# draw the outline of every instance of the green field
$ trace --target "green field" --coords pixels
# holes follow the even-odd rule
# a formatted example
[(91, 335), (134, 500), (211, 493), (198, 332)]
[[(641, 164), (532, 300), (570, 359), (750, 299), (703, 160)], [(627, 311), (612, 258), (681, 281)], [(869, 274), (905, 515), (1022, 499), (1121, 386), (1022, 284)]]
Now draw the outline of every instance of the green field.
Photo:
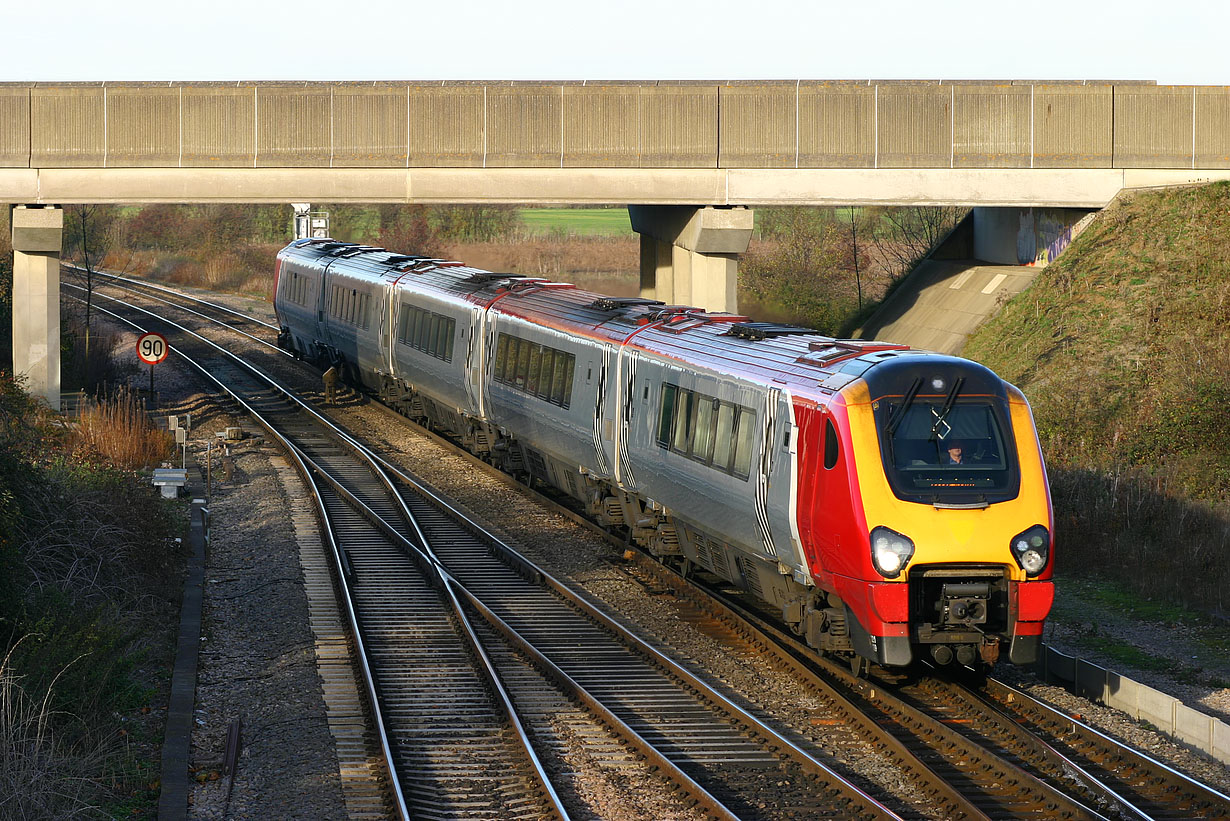
[(528, 208), (519, 210), (520, 216), (527, 232), (533, 235), (593, 236), (630, 236), (632, 232), (627, 209), (623, 207), (604, 208)]

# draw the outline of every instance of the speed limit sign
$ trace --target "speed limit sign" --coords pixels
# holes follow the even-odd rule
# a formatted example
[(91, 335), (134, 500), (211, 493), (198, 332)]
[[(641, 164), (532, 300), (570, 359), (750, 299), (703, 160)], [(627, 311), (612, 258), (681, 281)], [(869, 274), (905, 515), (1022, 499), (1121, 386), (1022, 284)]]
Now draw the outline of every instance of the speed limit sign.
[(152, 365), (162, 362), (169, 355), (169, 347), (165, 338), (160, 334), (151, 332), (140, 335), (136, 344), (137, 357), (144, 363)]

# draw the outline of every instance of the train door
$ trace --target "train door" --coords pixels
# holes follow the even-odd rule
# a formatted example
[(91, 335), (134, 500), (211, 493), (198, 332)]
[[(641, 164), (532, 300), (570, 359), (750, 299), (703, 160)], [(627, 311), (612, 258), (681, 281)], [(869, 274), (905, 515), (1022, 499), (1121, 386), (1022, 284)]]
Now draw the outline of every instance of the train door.
[(332, 260), (322, 267), (316, 304), (316, 339), (320, 340), (328, 347), (335, 347), (334, 342), (329, 334), (327, 315), (330, 303), (330, 291), (332, 287), (332, 276), (329, 270)]
[(593, 440), (597, 465), (604, 478), (612, 477), (615, 471), (616, 447), (616, 424), (619, 395), (617, 374), (612, 367), (615, 351), (611, 345), (599, 344), (600, 356), (587, 359), (585, 367), (586, 385), (594, 385), (595, 404), (593, 418)]
[(638, 486), (630, 456), (629, 442), (632, 422), (637, 409), (637, 368), (639, 357), (637, 349), (622, 345), (618, 350), (617, 383), (617, 393), (615, 407), (618, 421), (615, 425), (615, 453), (616, 479), (618, 486), (630, 492), (635, 492)]
[(755, 474), (756, 512), (765, 553), (792, 571), (806, 572), (797, 523), (797, 507), (798, 485), (797, 480), (798, 438), (799, 432), (794, 418), (792, 397), (789, 391), (771, 387), (767, 394), (764, 409), (761, 458)]
[(488, 352), (494, 350), (494, 331), (488, 337), (486, 317), (486, 308), (472, 304), (469, 308), (470, 314), (468, 328), (466, 332), (466, 355), (464, 369), (464, 382), (471, 411), (481, 419), (486, 419), (484, 380)]

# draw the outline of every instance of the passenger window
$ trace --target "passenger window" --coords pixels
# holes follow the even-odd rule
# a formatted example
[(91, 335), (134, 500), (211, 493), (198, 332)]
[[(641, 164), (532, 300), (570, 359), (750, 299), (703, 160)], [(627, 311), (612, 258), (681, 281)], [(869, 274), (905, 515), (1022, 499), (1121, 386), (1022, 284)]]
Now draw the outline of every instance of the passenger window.
[(688, 454), (692, 428), (694, 408), (694, 394), (690, 391), (681, 389), (676, 411), (675, 428), (672, 439), (672, 446), (675, 451), (684, 454)]
[(731, 404), (721, 403), (718, 409), (714, 440), (712, 463), (714, 467), (729, 473), (734, 442), (733, 436), (735, 409)]
[(549, 399), (552, 395), (552, 382), (555, 353), (554, 349), (545, 346), (542, 350), (542, 360), (540, 374), (540, 379), (535, 394), (541, 398)]
[(572, 372), (572, 364), (575, 358), (570, 354), (564, 354), (556, 357), (554, 367), (554, 374), (552, 385), (551, 401), (566, 408), (569, 404), (571, 390)]
[(565, 372), (566, 376), (565, 386), (562, 401), (558, 403), (565, 408), (569, 408), (573, 386), (575, 357), (570, 354), (567, 357), (567, 364)]
[(498, 341), (495, 362), (494, 373), (496, 381), (504, 381), (506, 372), (510, 339), (507, 335), (501, 334)]
[(836, 431), (832, 423), (831, 419), (826, 419), (825, 425), (824, 446), (824, 460), (823, 462), (825, 469), (831, 470), (836, 466), (839, 456), (839, 439)]
[(662, 396), (659, 427), (657, 441), (661, 446), (669, 447), (673, 428), (677, 389), (674, 385), (664, 384), (662, 388)]
[(516, 387), (524, 389), (528, 377), (532, 344), (525, 340), (521, 340), (518, 353), (518, 365), (514, 383)]
[(542, 363), (542, 347), (536, 344), (531, 348), (529, 372), (525, 384), (525, 388), (528, 393), (533, 394), (537, 393)]
[(740, 478), (747, 479), (750, 474), (750, 464), (752, 456), (755, 428), (755, 414), (745, 409), (741, 409), (737, 421), (736, 444), (734, 467), (733, 473)]
[(716, 408), (720, 403), (716, 400), (709, 400), (705, 398), (697, 403), (695, 430), (692, 452), (692, 457), (708, 464), (713, 445), (713, 422)]

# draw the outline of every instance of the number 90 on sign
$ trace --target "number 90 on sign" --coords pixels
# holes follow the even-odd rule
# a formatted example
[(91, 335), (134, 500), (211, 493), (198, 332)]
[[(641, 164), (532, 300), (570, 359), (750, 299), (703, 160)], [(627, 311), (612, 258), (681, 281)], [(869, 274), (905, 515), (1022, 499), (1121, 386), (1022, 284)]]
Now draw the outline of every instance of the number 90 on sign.
[(152, 365), (162, 362), (168, 355), (170, 349), (164, 336), (157, 333), (146, 333), (137, 338), (136, 351), (138, 357), (142, 362)]

